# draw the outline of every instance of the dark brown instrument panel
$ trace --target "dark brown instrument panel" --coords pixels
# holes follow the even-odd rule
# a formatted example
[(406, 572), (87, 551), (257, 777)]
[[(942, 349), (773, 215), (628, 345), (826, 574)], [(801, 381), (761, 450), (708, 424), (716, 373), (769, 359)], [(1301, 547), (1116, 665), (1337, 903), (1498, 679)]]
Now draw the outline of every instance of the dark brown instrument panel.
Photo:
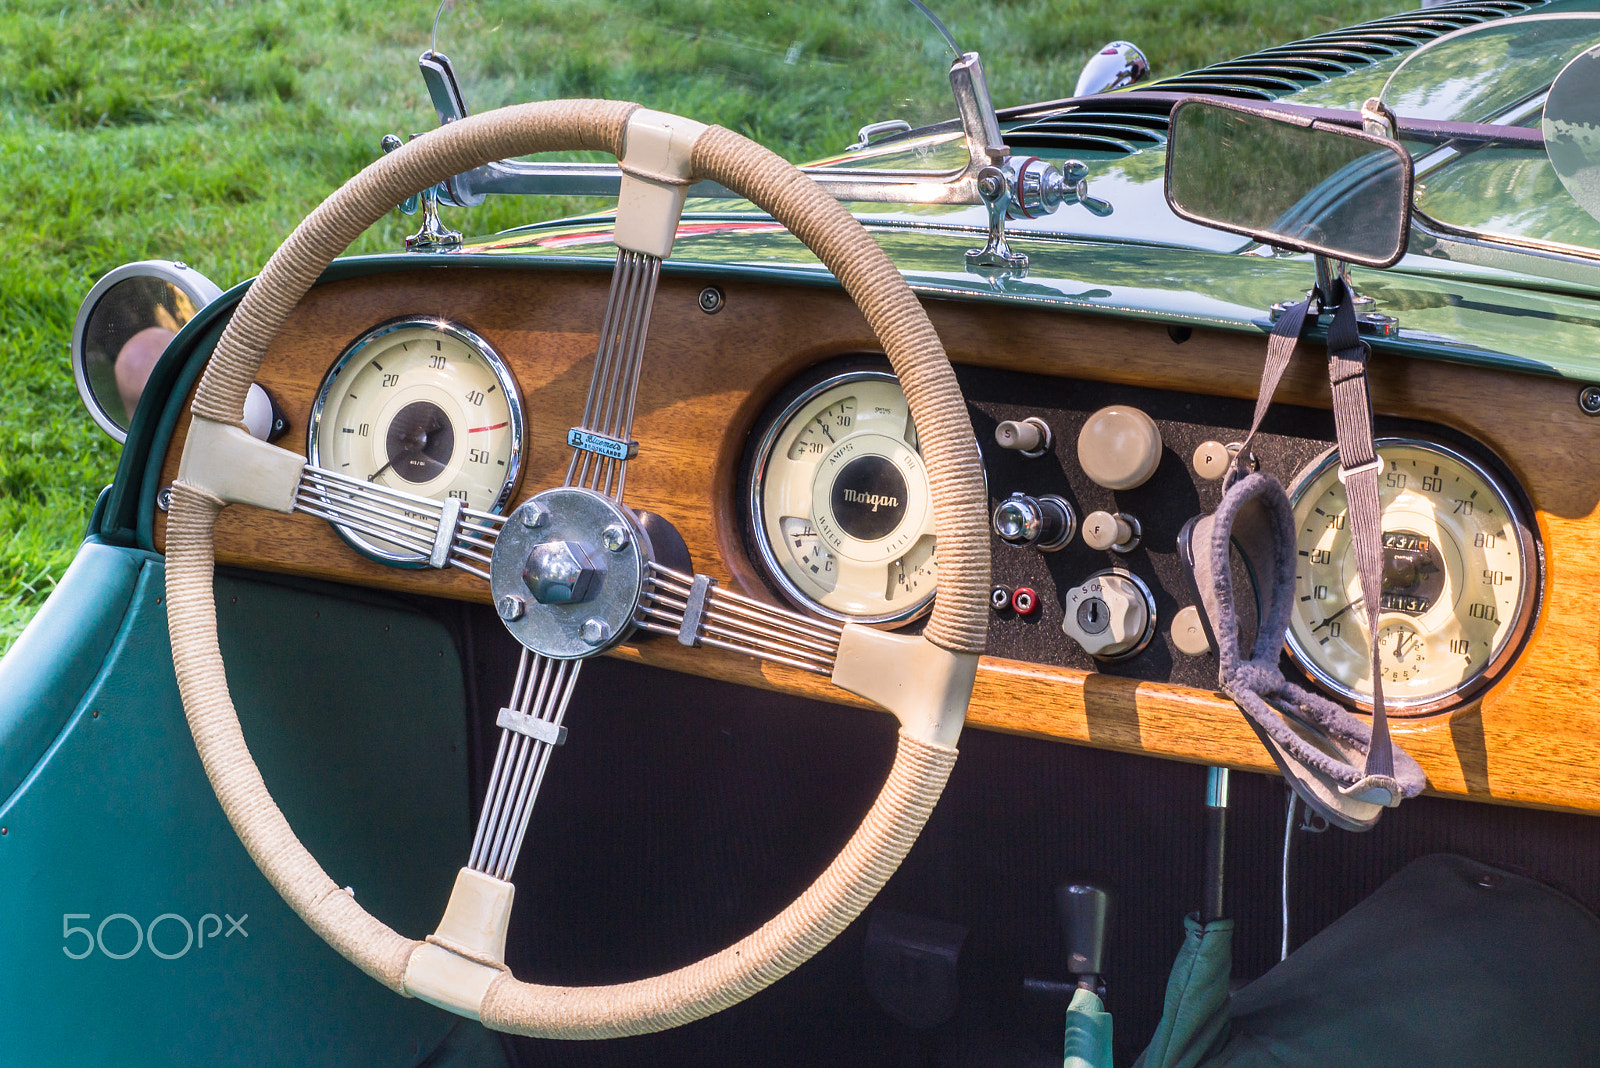
[[(1396, 735), (1427, 771), (1434, 791), (1506, 803), (1600, 810), (1600, 709), (1589, 694), (1600, 674), (1600, 491), (1600, 420), (1582, 415), (1568, 381), (1380, 354), (1371, 367), (1375, 402), (1383, 419), (1431, 423), (1470, 439), (1502, 460), (1533, 504), (1546, 559), (1543, 617), (1514, 670), (1479, 700), (1452, 713), (1397, 723)], [(745, 282), (720, 282), (727, 300), (717, 315), (699, 310), (700, 280), (668, 276), (657, 297), (634, 427), (642, 450), (629, 469), (629, 503), (667, 516), (686, 538), (696, 568), (753, 596), (776, 600), (750, 560), (740, 517), (739, 467), (752, 425), (785, 384), (818, 363), (878, 348), (862, 316), (840, 291)], [(1163, 516), (1142, 565), (1168, 590), (1166, 529), (1178, 513), (1208, 505), (1175, 445), (1187, 430), (1246, 423), (1266, 345), (1262, 336), (1215, 331), (1171, 332), (1159, 324), (978, 303), (928, 300), (927, 307), (968, 392), (981, 439), (998, 419), (1043, 406), (1065, 421), (1114, 399), (1136, 398), (1175, 433), (1162, 467), (1145, 508)], [(436, 315), (464, 324), (502, 353), (521, 386), (529, 420), (519, 498), (562, 480), (569, 454), (563, 436), (582, 408), (609, 279), (601, 273), (470, 269), (377, 274), (320, 286), (307, 297), (275, 343), (258, 379), (286, 412), (293, 430), (280, 444), (302, 451), (309, 409), (324, 373), (355, 336), (401, 315)], [(1272, 764), (1232, 703), (1210, 688), (1210, 657), (1097, 673), (1054, 632), (1009, 633), (1001, 620), (978, 678), (969, 725), (1187, 760), (1269, 771)], [(218, 520), (217, 547), (222, 563), (487, 603), (487, 586), (462, 572), (390, 569), (354, 553), (322, 520), (233, 507)], [(819, 678), (737, 656), (660, 641), (626, 647), (614, 655), (756, 686), (860, 704)], [(1280, 387), (1279, 402), (1311, 411), (1280, 418), (1282, 478), (1326, 439), (1327, 384), (1320, 358), (1307, 347)], [(1051, 474), (987, 453), (991, 499), (1059, 477), (1087, 509), (1094, 491), (1074, 482), (1067, 458)], [(178, 426), (163, 467), (163, 482), (175, 476), (187, 423)], [(1021, 565), (997, 549), (997, 576)], [(1086, 564), (1061, 555), (1062, 577)]]

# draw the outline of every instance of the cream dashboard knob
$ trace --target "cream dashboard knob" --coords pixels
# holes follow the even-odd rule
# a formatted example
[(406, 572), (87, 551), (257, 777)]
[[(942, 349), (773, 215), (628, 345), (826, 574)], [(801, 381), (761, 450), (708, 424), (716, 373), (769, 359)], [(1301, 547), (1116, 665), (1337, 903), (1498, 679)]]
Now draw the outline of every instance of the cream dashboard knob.
[(1137, 546), (1140, 535), (1139, 525), (1133, 517), (1123, 513), (1112, 513), (1104, 511), (1094, 511), (1084, 517), (1081, 528), (1084, 542), (1092, 549), (1099, 551), (1110, 550), (1125, 554)]
[(1108, 570), (1096, 574), (1066, 595), (1062, 630), (1092, 656), (1102, 659), (1115, 659), (1133, 655), (1145, 647), (1153, 636), (1155, 622), (1153, 600), (1147, 588), (1137, 577), (1122, 571)]
[(1004, 449), (1020, 452), (1023, 456), (1035, 458), (1045, 455), (1052, 446), (1053, 436), (1048, 424), (1038, 417), (1028, 417), (1021, 420), (1006, 420), (997, 425), (994, 436), (997, 444)]
[(1100, 409), (1091, 415), (1078, 435), (1077, 454), (1080, 466), (1092, 481), (1103, 487), (1114, 490), (1128, 490), (1144, 484), (1156, 471), (1162, 455), (1162, 439), (1154, 421), (1140, 409), (1129, 406), (1115, 405)]

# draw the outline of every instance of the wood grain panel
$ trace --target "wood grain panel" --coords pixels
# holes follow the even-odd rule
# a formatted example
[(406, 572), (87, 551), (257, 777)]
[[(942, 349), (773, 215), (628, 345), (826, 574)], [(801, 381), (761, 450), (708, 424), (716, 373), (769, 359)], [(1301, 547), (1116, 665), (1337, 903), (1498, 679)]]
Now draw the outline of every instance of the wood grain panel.
[[(1371, 368), (1375, 401), (1383, 413), (1452, 425), (1493, 449), (1521, 481), (1536, 509), (1548, 567), (1542, 616), (1517, 667), (1478, 703), (1449, 716), (1395, 723), (1395, 734), (1426, 769), (1436, 792), (1520, 805), (1600, 811), (1600, 705), (1591, 694), (1600, 673), (1600, 421), (1581, 414), (1572, 382), (1418, 359), (1379, 356)], [(630, 466), (629, 502), (671, 518), (691, 547), (696, 567), (755, 596), (771, 599), (743, 552), (734, 506), (736, 474), (745, 438), (762, 407), (791, 377), (820, 360), (877, 347), (862, 317), (842, 293), (727, 281), (724, 310), (706, 316), (695, 303), (700, 282), (666, 277), (657, 298), (635, 427), (642, 453)], [(581, 410), (606, 291), (606, 276), (478, 269), (391, 274), (324, 285), (308, 296), (272, 349), (259, 379), (286, 410), (293, 428), (284, 444), (303, 451), (307, 417), (321, 376), (350, 341), (373, 325), (404, 314), (440, 314), (479, 332), (505, 356), (523, 389), (530, 426), (519, 498), (562, 480), (568, 454), (562, 438)], [(1242, 398), (1256, 395), (1265, 339), (1199, 330), (1180, 345), (1160, 326), (1116, 319), (932, 300), (927, 308), (954, 361), (1011, 370)], [(968, 720), (977, 727), (1253, 770), (1272, 770), (1271, 762), (1233, 704), (1218, 693), (985, 658)], [(363, 559), (318, 520), (235, 507), (223, 512), (216, 538), (222, 562), (399, 590), (487, 601), (485, 584), (462, 573), (394, 570)], [(646, 640), (618, 656), (769, 689), (861, 704), (818, 678), (726, 654)], [(1328, 408), (1323, 362), (1308, 351), (1285, 376), (1280, 401)], [(164, 482), (175, 474), (186, 425), (179, 428), (163, 467)]]

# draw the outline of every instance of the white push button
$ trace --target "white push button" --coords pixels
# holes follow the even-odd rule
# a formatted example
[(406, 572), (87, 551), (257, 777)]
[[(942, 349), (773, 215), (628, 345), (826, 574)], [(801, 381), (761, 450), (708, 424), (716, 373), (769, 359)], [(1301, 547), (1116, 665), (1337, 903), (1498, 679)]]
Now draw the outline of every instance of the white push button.
[(1127, 490), (1143, 485), (1155, 472), (1161, 459), (1162, 441), (1158, 428), (1149, 416), (1137, 408), (1126, 406), (1110, 406), (1099, 410), (1089, 417), (1078, 437), (1077, 449), (1079, 464), (1092, 481), (1103, 487), (1114, 490)]
[(1035, 457), (1041, 456), (1052, 447), (1052, 435), (1048, 424), (1035, 416), (1018, 421), (1009, 420), (998, 423), (994, 435), (996, 443), (1004, 449), (1021, 452), (1024, 456)]
[(1228, 469), (1230, 456), (1226, 446), (1216, 441), (1209, 440), (1200, 444), (1195, 450), (1192, 461), (1196, 474), (1205, 480), (1214, 481), (1222, 478)]
[(1204, 628), (1198, 608), (1192, 605), (1182, 608), (1173, 618), (1170, 633), (1174, 646), (1182, 653), (1189, 656), (1203, 656), (1212, 650)]
[(1130, 517), (1122, 513), (1112, 513), (1096, 510), (1085, 517), (1082, 524), (1083, 541), (1092, 549), (1099, 551), (1109, 550), (1126, 553), (1136, 546), (1138, 531)]

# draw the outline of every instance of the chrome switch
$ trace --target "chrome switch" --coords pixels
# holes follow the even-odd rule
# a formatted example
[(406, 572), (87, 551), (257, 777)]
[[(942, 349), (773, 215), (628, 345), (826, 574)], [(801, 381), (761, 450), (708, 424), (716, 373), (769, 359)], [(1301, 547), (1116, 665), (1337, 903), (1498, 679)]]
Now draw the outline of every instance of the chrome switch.
[(1046, 552), (1057, 551), (1070, 542), (1076, 530), (1076, 516), (1070, 504), (1059, 496), (1047, 495), (1036, 498), (1019, 492), (1003, 500), (995, 509), (991, 523), (996, 534), (1007, 543), (1021, 547), (1033, 547)]

